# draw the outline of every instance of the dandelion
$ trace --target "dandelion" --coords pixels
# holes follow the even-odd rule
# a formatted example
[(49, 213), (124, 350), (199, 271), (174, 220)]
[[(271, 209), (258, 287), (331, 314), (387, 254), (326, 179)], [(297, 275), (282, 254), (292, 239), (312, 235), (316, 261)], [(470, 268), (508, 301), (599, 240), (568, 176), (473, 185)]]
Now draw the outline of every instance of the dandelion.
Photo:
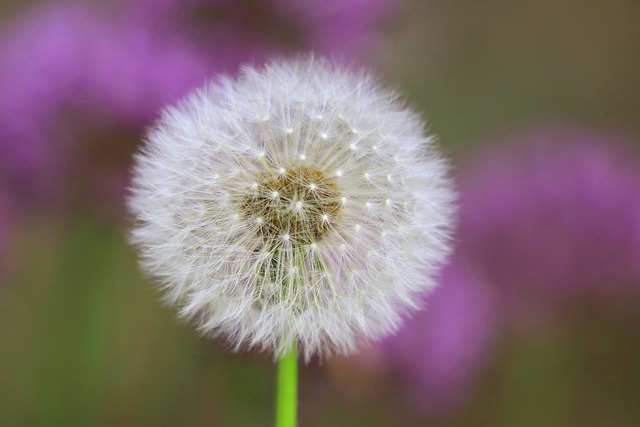
[(347, 71), (313, 58), (271, 63), (260, 69), (245, 67), (238, 79), (220, 78), (218, 82), (196, 91), (178, 106), (165, 110), (157, 124), (149, 131), (143, 151), (137, 156), (129, 205), (137, 220), (132, 239), (140, 247), (143, 267), (161, 280), (168, 300), (180, 306), (181, 317), (194, 320), (203, 333), (224, 336), (234, 348), (253, 347), (268, 351), (279, 359), (298, 347), (306, 359), (353, 352), (360, 341), (384, 337), (398, 328), (403, 317), (418, 306), (418, 294), (435, 286), (431, 277), (446, 256), (454, 196), (444, 160), (436, 152), (432, 138), (424, 136), (422, 120), (366, 74)]
[(396, 95), (379, 87), (368, 75), (344, 71), (320, 60), (308, 59), (280, 63), (275, 61), (261, 69), (245, 68), (237, 81), (225, 78), (194, 93), (178, 106), (167, 109), (149, 134), (142, 152), (137, 156), (129, 205), (137, 220), (132, 237), (141, 250), (143, 267), (162, 281), (168, 300), (179, 305), (182, 317), (196, 320), (202, 332), (225, 336), (234, 347), (257, 347), (281, 356), (297, 341), (306, 358), (353, 351), (360, 340), (379, 338), (397, 329), (405, 312), (416, 307), (416, 294), (434, 286), (430, 277), (447, 254), (453, 195), (445, 161), (435, 152), (432, 139), (424, 136), (422, 121), (398, 101)]

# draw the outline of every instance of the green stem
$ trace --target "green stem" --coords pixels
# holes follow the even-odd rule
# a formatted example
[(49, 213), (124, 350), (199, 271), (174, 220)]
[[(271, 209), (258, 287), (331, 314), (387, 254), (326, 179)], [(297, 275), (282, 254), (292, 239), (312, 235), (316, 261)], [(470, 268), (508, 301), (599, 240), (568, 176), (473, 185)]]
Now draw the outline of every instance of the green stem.
[(295, 343), (286, 355), (280, 359), (278, 366), (278, 385), (276, 415), (276, 427), (296, 427), (297, 423), (297, 351)]

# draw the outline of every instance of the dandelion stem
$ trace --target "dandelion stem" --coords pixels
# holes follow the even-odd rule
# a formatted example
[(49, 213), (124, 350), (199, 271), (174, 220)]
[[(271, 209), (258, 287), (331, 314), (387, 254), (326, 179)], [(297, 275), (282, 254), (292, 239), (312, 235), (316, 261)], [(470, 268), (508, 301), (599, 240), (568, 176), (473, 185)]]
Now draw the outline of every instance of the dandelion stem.
[(295, 343), (290, 350), (280, 360), (278, 366), (278, 385), (276, 415), (276, 427), (295, 427), (297, 424), (297, 351)]

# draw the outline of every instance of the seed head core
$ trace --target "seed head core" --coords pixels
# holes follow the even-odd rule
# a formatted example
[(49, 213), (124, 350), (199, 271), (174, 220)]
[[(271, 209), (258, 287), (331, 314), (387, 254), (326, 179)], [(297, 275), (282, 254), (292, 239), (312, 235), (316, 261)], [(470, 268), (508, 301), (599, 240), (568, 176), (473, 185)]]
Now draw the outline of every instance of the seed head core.
[(263, 174), (256, 179), (257, 186), (253, 186), (243, 200), (243, 212), (246, 218), (254, 221), (261, 236), (267, 241), (283, 240), (297, 246), (311, 244), (318, 241), (331, 229), (333, 220), (341, 211), (341, 195), (336, 182), (319, 169), (306, 166), (301, 167), (281, 168), (274, 172)]

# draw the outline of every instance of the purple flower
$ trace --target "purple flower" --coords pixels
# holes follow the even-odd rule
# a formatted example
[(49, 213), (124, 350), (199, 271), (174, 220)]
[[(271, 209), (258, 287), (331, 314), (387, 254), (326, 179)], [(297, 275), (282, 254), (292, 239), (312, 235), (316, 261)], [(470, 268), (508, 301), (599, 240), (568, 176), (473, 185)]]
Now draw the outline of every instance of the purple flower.
[[(72, 192), (83, 182), (94, 183), (107, 178), (122, 171), (136, 145), (142, 128), (147, 125), (161, 107), (202, 82), (225, 58), (218, 58), (216, 63), (198, 50), (176, 38), (162, 39), (142, 28), (124, 25), (114, 18), (74, 5), (57, 5), (33, 10), (10, 28), (0, 46), (3, 59), (0, 71), (0, 141), (0, 176), (4, 176), (16, 197), (57, 198), (61, 193)], [(87, 179), (86, 173), (99, 180)]]
[(135, 0), (131, 5), (127, 15), (133, 20), (146, 23), (164, 31), (184, 33), (206, 44), (214, 44), (222, 40), (235, 50), (247, 51), (246, 46), (260, 46), (256, 53), (284, 53), (293, 50), (314, 50), (321, 53), (342, 56), (362, 54), (379, 36), (380, 27), (394, 9), (396, 1), (390, 0), (314, 0), (308, 1), (286, 0), (233, 1), (229, 0)]
[(64, 144), (53, 143), (49, 136), (55, 126), (55, 115), (63, 101), (73, 95), (74, 83), (83, 72), (82, 61), (75, 46), (77, 42), (75, 35), (82, 32), (85, 21), (80, 18), (81, 11), (73, 7), (57, 9), (43, 9), (16, 23), (5, 31), (5, 36), (0, 45), (0, 91), (3, 95), (0, 99), (0, 173), (18, 196), (25, 196), (24, 192), (48, 193), (54, 189), (63, 168), (59, 160), (61, 151), (65, 149)]
[(311, 0), (307, 1), (289, 0), (272, 0), (273, 7), (295, 24), (306, 37), (306, 43), (317, 50), (324, 53), (343, 56), (361, 54), (374, 44), (379, 37), (382, 24), (387, 21), (399, 2), (391, 0)]
[(425, 309), (407, 322), (398, 334), (383, 341), (380, 346), (386, 355), (389, 369), (400, 376), (400, 382), (406, 386), (409, 393), (407, 397), (414, 407), (426, 412), (438, 412), (449, 408), (464, 398), (484, 361), (496, 335), (498, 315), (495, 297), (491, 290), (476, 280), (463, 261), (455, 255), (453, 261), (443, 270), (439, 286), (429, 298)]
[(640, 283), (640, 165), (637, 154), (627, 147), (620, 137), (567, 128), (550, 128), (533, 133), (526, 133), (509, 137), (514, 144), (500, 144), (470, 158), (460, 169), (461, 213), (459, 249), (461, 255), (483, 281), (496, 287), (505, 299), (505, 305), (515, 313), (526, 313), (529, 309), (552, 308), (553, 302), (588, 294), (619, 296)]

